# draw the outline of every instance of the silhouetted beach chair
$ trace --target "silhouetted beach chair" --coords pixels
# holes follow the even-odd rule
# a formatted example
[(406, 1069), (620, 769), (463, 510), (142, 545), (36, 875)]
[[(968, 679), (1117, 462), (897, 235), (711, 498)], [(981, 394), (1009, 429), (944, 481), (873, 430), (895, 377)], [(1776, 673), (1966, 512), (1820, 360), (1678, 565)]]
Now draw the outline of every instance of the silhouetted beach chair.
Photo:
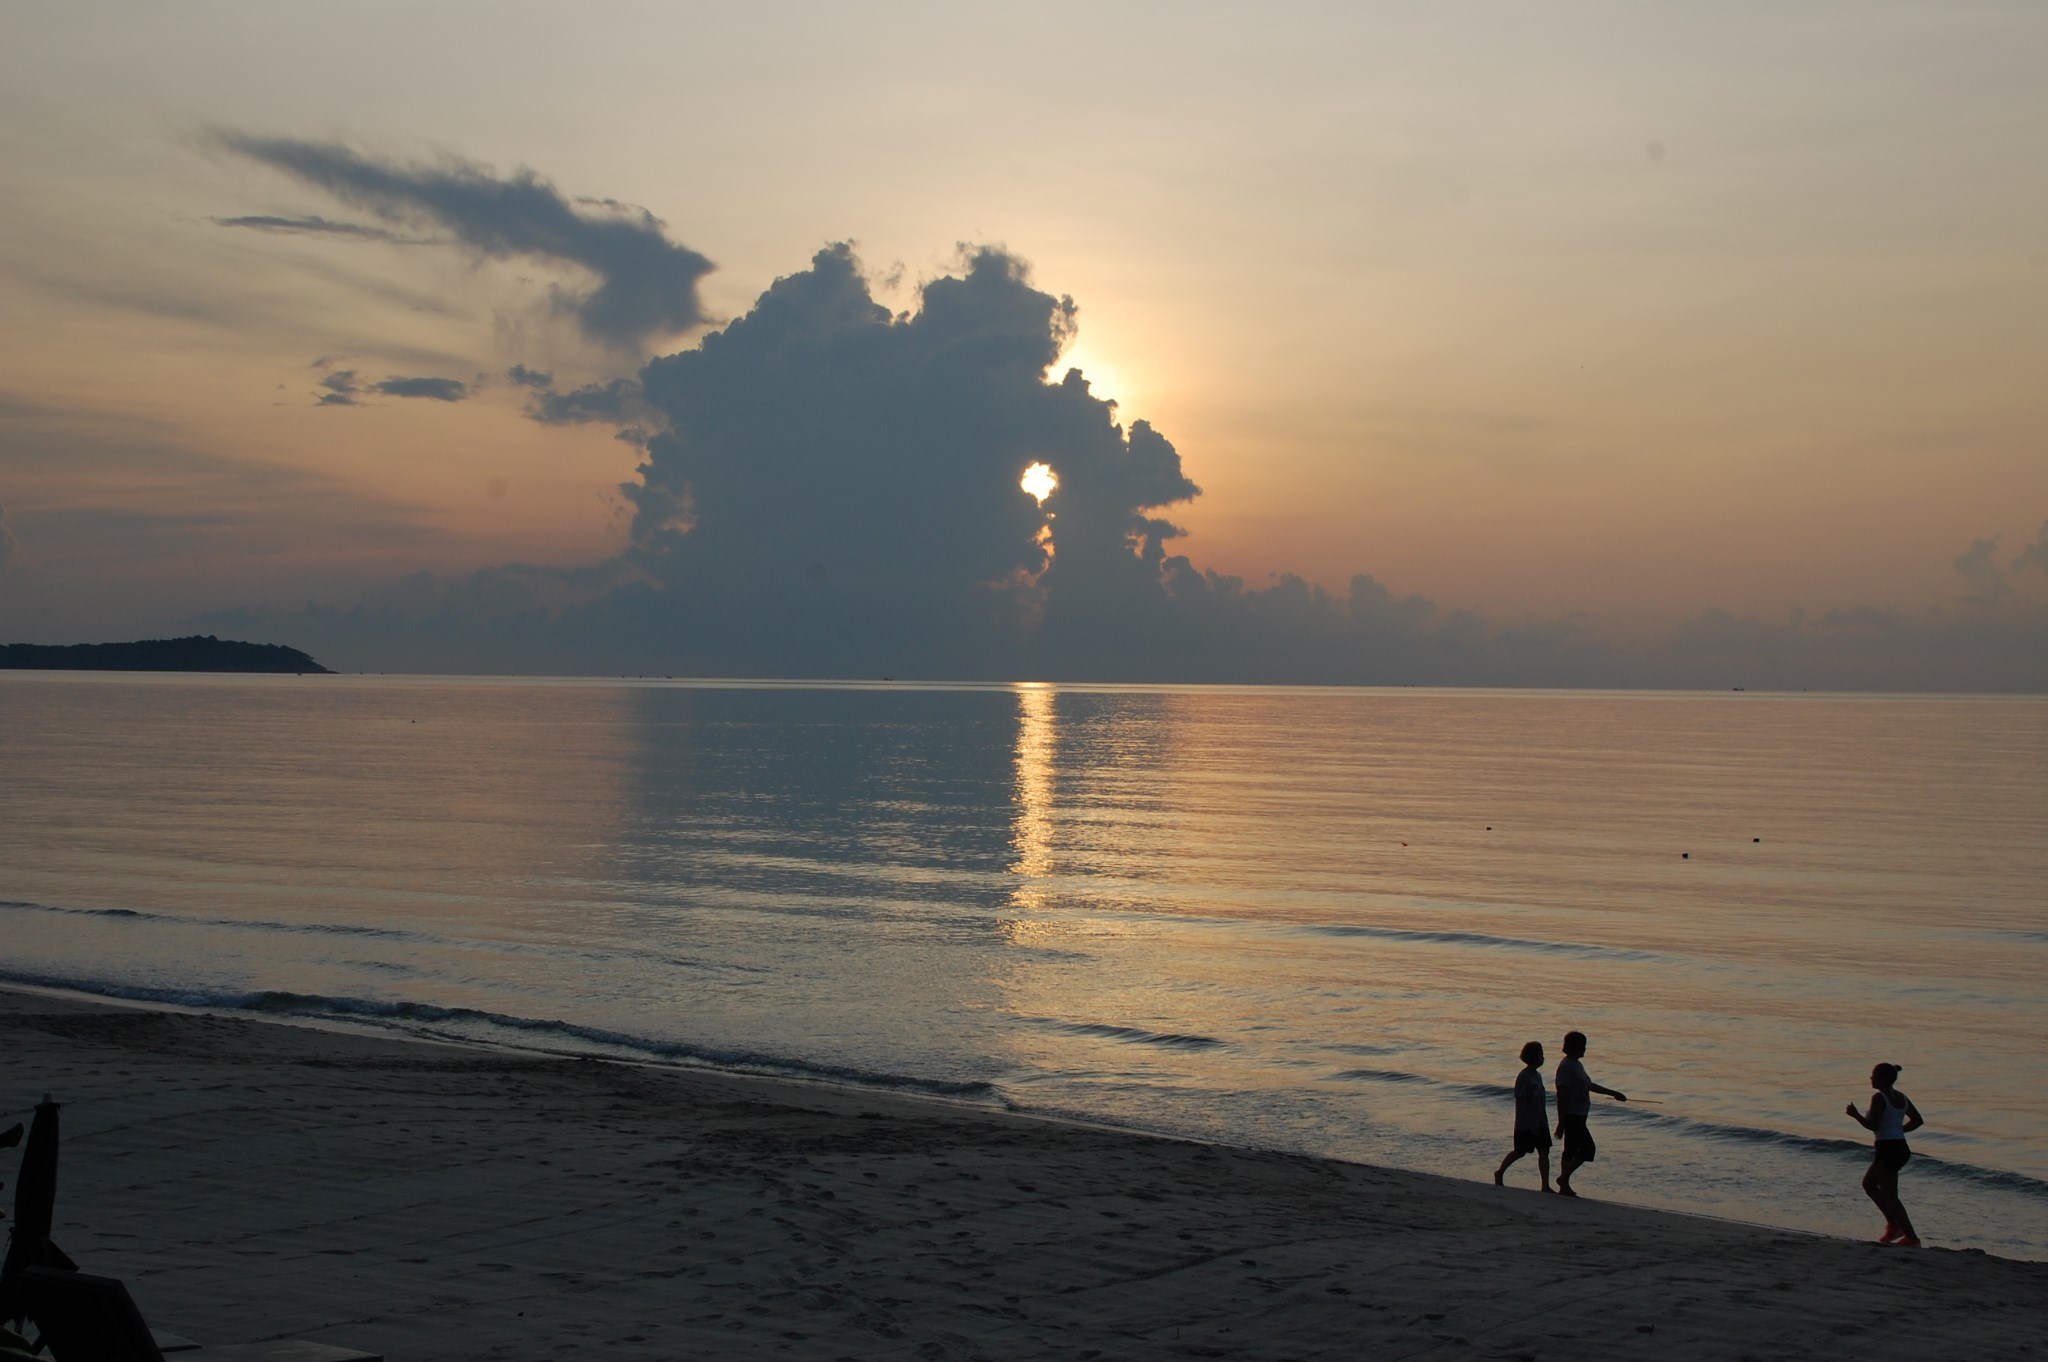
[(163, 1354), (122, 1282), (116, 1279), (45, 1267), (30, 1267), (6, 1290), (6, 1304), (0, 1307), (10, 1318), (26, 1316), (39, 1332), (39, 1344), (54, 1362), (163, 1362)]
[(0, 1322), (26, 1320), (38, 1331), (37, 1348), (55, 1362), (162, 1362), (169, 1351), (181, 1362), (383, 1362), (381, 1355), (301, 1340), (200, 1348), (188, 1340), (154, 1336), (121, 1280), (76, 1272), (76, 1264), (50, 1241), (57, 1179), (58, 1105), (47, 1094), (34, 1113), (17, 1178), (15, 1216), (5, 1260), (0, 1266)]

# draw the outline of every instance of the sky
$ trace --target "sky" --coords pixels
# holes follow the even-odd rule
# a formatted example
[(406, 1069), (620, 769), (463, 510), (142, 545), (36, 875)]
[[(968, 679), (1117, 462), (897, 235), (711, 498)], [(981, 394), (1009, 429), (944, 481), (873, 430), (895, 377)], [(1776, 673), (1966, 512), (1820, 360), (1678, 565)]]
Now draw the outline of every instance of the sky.
[[(1058, 5), (83, 3), (0, 8), (0, 641), (58, 643), (203, 632), (302, 646), (338, 669), (2048, 691), (2048, 81), (2048, 10), (2035, 3)], [(1018, 480), (1040, 462), (1060, 481), (1041, 503)]]

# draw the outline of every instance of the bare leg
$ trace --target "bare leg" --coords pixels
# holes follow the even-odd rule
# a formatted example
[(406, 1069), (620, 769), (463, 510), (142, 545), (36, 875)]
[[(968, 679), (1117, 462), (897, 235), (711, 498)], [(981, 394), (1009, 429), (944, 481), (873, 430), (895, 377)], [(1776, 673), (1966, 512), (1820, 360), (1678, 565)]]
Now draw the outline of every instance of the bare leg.
[(1546, 1192), (1552, 1191), (1550, 1172), (1550, 1165), (1549, 1152), (1547, 1148), (1537, 1150), (1542, 1181), (1542, 1190)]
[(1886, 1217), (1888, 1230), (1897, 1232), (1895, 1237), (1917, 1242), (1917, 1237), (1909, 1216), (1897, 1194), (1897, 1171), (1874, 1160), (1863, 1181), (1865, 1193)]
[[(1494, 1175), (1494, 1182), (1496, 1186), (1504, 1185), (1504, 1175), (1508, 1168), (1522, 1157), (1524, 1151), (1517, 1149), (1509, 1152), (1498, 1167)], [(1547, 1154), (1545, 1160), (1545, 1180), (1547, 1185)]]
[(1562, 1159), (1557, 1181), (1557, 1190), (1561, 1195), (1576, 1196), (1570, 1186), (1570, 1177), (1583, 1164), (1583, 1160), (1573, 1158), (1570, 1154), (1565, 1154)]
[(1901, 1231), (1901, 1242), (1908, 1244), (1917, 1244), (1918, 1237), (1910, 1218), (1901, 1200), (1894, 1194), (1892, 1198), (1893, 1216), (1891, 1223)]

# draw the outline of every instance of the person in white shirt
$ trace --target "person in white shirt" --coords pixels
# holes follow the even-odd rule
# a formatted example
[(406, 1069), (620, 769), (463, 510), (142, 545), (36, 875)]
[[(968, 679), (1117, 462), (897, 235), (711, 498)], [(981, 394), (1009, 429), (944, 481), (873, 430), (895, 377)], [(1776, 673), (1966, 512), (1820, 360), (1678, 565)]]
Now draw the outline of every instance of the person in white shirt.
[(1562, 1156), (1556, 1192), (1567, 1197), (1577, 1196), (1570, 1184), (1570, 1177), (1580, 1167), (1596, 1158), (1596, 1147), (1587, 1126), (1591, 1093), (1599, 1093), (1623, 1102), (1627, 1101), (1626, 1094), (1593, 1082), (1580, 1061), (1587, 1048), (1587, 1038), (1581, 1031), (1571, 1031), (1563, 1039), (1564, 1056), (1557, 1069), (1555, 1083), (1557, 1095), (1558, 1124), (1556, 1132), (1562, 1141)]
[(1901, 1066), (1882, 1062), (1873, 1068), (1870, 1081), (1874, 1089), (1867, 1113), (1860, 1112), (1853, 1102), (1846, 1106), (1847, 1114), (1874, 1135), (1873, 1160), (1861, 1183), (1866, 1194), (1886, 1216), (1887, 1226), (1878, 1242), (1916, 1248), (1921, 1242), (1897, 1192), (1898, 1173), (1912, 1155), (1905, 1136), (1925, 1123), (1908, 1097), (1894, 1088)]

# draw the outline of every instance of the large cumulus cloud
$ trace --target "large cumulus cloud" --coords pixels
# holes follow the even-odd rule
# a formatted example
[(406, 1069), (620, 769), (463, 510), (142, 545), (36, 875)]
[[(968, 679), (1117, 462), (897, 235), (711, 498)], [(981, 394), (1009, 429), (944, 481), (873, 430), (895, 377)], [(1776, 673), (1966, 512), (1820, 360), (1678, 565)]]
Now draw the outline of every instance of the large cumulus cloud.
[[(747, 314), (691, 350), (653, 361), (640, 374), (640, 400), (663, 419), (636, 482), (625, 489), (634, 504), (633, 553), (664, 590), (671, 619), (713, 662), (839, 671), (849, 663), (894, 670), (941, 665), (946, 651), (984, 667), (1027, 658), (1033, 634), (1096, 602), (1163, 600), (1162, 544), (1180, 531), (1155, 512), (1199, 494), (1170, 442), (1141, 420), (1125, 429), (1079, 373), (1046, 381), (1077, 322), (1073, 301), (1034, 289), (1021, 262), (993, 248), (967, 253), (960, 273), (927, 283), (916, 312), (897, 317), (877, 302), (849, 247), (824, 249), (805, 271), (778, 280)], [(1049, 464), (1060, 484), (1041, 506), (1018, 482), (1032, 463)]]

